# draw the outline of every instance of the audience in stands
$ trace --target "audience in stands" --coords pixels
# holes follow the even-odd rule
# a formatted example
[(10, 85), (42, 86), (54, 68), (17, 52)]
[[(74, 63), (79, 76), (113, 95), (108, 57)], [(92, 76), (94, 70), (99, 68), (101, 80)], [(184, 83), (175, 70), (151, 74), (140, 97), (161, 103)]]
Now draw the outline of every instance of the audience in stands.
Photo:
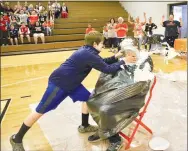
[(120, 44), (123, 39), (127, 36), (128, 26), (125, 22), (124, 24), (124, 19), (121, 17), (119, 17), (118, 20), (118, 24), (116, 26), (117, 37), (118, 51), (120, 50)]
[(43, 26), (38, 23), (40, 22), (36, 22), (33, 32), (33, 35), (35, 44), (39, 43), (38, 42), (38, 38), (40, 37), (43, 44), (45, 43), (44, 30)]
[(52, 6), (54, 13), (56, 19), (60, 17), (61, 10), (61, 6), (60, 3), (56, 2), (58, 1), (56, 0), (55, 1), (52, 5)]
[(114, 48), (118, 47), (117, 46), (117, 36), (116, 29), (115, 29), (117, 24), (116, 23), (114, 18), (111, 18), (107, 26), (108, 34), (108, 39), (111, 53), (112, 52), (114, 52)]
[(89, 22), (88, 27), (87, 29), (86, 27), (86, 31), (85, 34), (88, 34), (90, 32), (95, 30), (96, 29), (92, 28), (92, 26)]
[(3, 19), (5, 22), (7, 27), (9, 28), (10, 23), (10, 19), (8, 15), (8, 13), (4, 12)]
[(32, 11), (31, 15), (29, 15), (29, 22), (30, 28), (34, 28), (32, 27), (35, 26), (36, 23), (39, 19), (39, 17), (37, 13), (35, 12), (37, 11)]
[(18, 18), (13, 15), (13, 16), (10, 17), (10, 23), (12, 26), (13, 24), (15, 28), (19, 29), (20, 25), (19, 26), (20, 21), (19, 18)]
[(105, 48), (108, 44), (108, 33), (107, 26), (104, 26), (103, 29), (104, 43), (103, 44)]
[(28, 27), (26, 26), (24, 22), (23, 23), (22, 21), (21, 26), (19, 29), (19, 33), (22, 45), (24, 43), (23, 38), (26, 37), (27, 37), (29, 44), (31, 42), (30, 37), (30, 31)]
[(44, 29), (46, 37), (47, 36), (51, 36), (52, 34), (53, 24), (48, 20), (49, 21), (45, 21), (42, 25)]
[(24, 10), (21, 10), (17, 9), (14, 13), (14, 15), (18, 17), (20, 21), (20, 23), (24, 22), (26, 26), (28, 23), (28, 14), (25, 13)]
[(48, 14), (46, 10), (45, 12), (45, 8), (43, 6), (42, 9), (39, 15), (39, 20), (40, 24), (42, 24), (46, 21), (47, 21)]
[(20, 31), (16, 28), (15, 28), (13, 24), (10, 25), (9, 34), (9, 38), (12, 46), (13, 44), (14, 46), (14, 42), (15, 40), (15, 44), (18, 45), (18, 31)]
[(64, 2), (63, 5), (61, 8), (61, 18), (68, 18), (68, 8)]
[(8, 45), (8, 38), (7, 25), (5, 20), (4, 20), (2, 15), (0, 15), (0, 45), (3, 46)]
[(138, 49), (140, 50), (141, 49), (141, 45), (143, 41), (144, 34), (143, 31), (142, 26), (144, 26), (146, 22), (146, 13), (144, 13), (144, 22), (140, 22), (140, 20), (138, 16), (135, 20), (135, 22), (130, 21), (130, 14), (128, 17), (128, 21), (129, 23), (134, 25), (134, 31), (133, 29), (134, 35), (134, 37), (138, 39)]

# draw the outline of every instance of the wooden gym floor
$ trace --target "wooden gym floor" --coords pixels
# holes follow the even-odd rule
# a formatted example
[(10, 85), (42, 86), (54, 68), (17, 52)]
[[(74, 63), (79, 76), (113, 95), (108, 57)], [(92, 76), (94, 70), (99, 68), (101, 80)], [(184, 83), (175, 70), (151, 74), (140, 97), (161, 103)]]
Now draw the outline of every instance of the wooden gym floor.
[[(9, 137), (18, 130), (26, 116), (31, 112), (29, 105), (39, 102), (40, 99), (47, 85), (47, 81), (50, 74), (55, 69), (71, 55), (74, 51), (68, 51), (64, 52), (60, 52), (46, 53), (36, 54), (22, 55), (2, 57), (1, 60), (1, 111), (6, 108), (6, 103), (8, 107), (1, 122), (1, 151), (7, 151), (12, 149), (9, 143)], [(40, 150), (47, 151), (51, 151), (52, 149), (49, 143), (37, 122), (32, 128), (26, 135), (24, 139), (24, 145), (26, 149), (38, 151)], [(157, 55), (153, 55), (152, 57), (154, 61), (154, 71), (157, 72), (162, 71), (168, 73), (181, 70), (186, 71), (187, 69), (187, 61), (177, 58), (170, 61), (168, 65), (164, 64), (163, 58)], [(83, 84), (89, 89), (93, 89), (98, 78), (99, 72), (95, 70), (92, 70), (88, 77), (84, 80)], [(107, 57), (113, 55), (108, 50), (104, 50), (101, 54), (102, 57)], [(77, 112), (81, 112), (79, 108)], [(65, 133), (60, 135), (66, 135)]]

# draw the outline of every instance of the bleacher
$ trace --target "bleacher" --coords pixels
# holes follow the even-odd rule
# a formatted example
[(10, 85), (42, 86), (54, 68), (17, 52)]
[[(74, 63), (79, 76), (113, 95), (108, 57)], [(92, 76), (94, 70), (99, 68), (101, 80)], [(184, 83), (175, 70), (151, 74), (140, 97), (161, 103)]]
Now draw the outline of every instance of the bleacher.
[[(32, 44), (27, 44), (27, 39), (25, 39), (26, 44), (15, 46), (10, 46), (12, 45), (1, 47), (1, 51), (2, 55), (8, 55), (20, 53), (30, 53), (41, 52), (69, 50), (73, 50), (83, 45), (84, 44), (84, 40), (85, 30), (87, 27), (88, 23), (92, 23), (92, 27), (101, 32), (102, 32), (103, 26), (108, 22), (110, 18), (114, 18), (117, 20), (118, 17), (122, 16), (129, 27), (128, 36), (134, 35), (133, 34), (131, 25), (127, 23), (128, 15), (128, 14), (120, 4), (119, 2), (106, 2), (95, 2), (91, 1), (87, 2), (77, 2), (67, 1), (66, 4), (69, 10), (69, 14), (68, 18), (64, 19), (63, 18), (57, 19), (56, 18), (52, 37), (50, 36), (46, 36), (45, 39), (46, 43), (42, 45), (40, 39), (38, 44), (34, 44), (33, 37), (31, 39)], [(43, 6), (47, 7), (47, 1), (43, 2), (41, 2)], [(16, 5), (16, 4), (15, 0), (14, 2), (10, 2), (10, 6), (12, 6)], [(33, 2), (29, 1), (28, 4), (32, 3), (34, 6), (37, 2), (35, 1)], [(59, 1), (60, 4), (64, 3)], [(21, 4), (25, 2), (20, 2)]]

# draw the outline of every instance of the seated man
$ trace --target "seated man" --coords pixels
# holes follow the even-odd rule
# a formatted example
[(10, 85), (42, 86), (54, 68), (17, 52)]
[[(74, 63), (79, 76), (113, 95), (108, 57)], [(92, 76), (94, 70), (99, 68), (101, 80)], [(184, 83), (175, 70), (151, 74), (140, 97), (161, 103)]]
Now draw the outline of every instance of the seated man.
[(36, 24), (34, 28), (33, 35), (35, 44), (39, 43), (38, 42), (38, 38), (39, 36), (43, 44), (45, 43), (45, 39), (44, 30), (43, 26), (38, 23), (40, 22), (36, 22)]
[(21, 26), (19, 29), (19, 33), (22, 45), (24, 41), (23, 40), (24, 37), (27, 37), (29, 44), (31, 42), (30, 35), (30, 31), (28, 27), (26, 26), (24, 22), (23, 23), (22, 21)]
[(13, 26), (15, 25), (11, 24), (10, 26), (9, 33), (9, 38), (12, 46), (13, 44), (14, 46), (14, 42), (15, 40), (15, 44), (18, 45), (18, 29)]
[[(151, 80), (153, 77), (150, 71), (152, 71), (153, 65), (152, 61), (150, 57), (146, 55), (139, 55), (143, 57), (139, 59), (136, 64), (130, 64), (126, 61), (126, 65), (122, 66), (123, 70), (119, 71), (115, 74), (101, 74), (97, 83), (94, 91), (87, 103), (90, 113), (93, 118), (98, 125), (99, 129), (95, 134), (90, 136), (88, 139), (90, 142), (94, 142), (108, 138), (110, 142), (110, 145), (107, 151), (117, 151), (121, 148), (122, 144), (121, 138), (118, 133), (130, 124), (138, 115), (140, 109), (144, 106), (145, 100), (146, 95), (149, 90)], [(138, 58), (139, 53), (137, 49), (130, 45), (125, 47), (124, 48), (126, 56), (130, 56), (136, 58)], [(143, 76), (137, 76), (141, 73), (147, 73)], [(129, 43), (128, 40), (124, 40), (125, 43)]]

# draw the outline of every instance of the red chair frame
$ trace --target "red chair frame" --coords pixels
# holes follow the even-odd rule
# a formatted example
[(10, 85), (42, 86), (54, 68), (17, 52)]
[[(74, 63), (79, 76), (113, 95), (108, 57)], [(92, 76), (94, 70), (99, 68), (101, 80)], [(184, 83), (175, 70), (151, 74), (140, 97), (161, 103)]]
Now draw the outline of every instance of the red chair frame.
[(146, 110), (150, 102), (152, 96), (152, 92), (154, 87), (156, 83), (156, 77), (154, 77), (154, 80), (152, 85), (150, 89), (148, 100), (147, 100), (142, 112), (140, 113), (139, 114), (139, 118), (136, 118), (134, 121), (137, 123), (130, 137), (129, 137), (122, 132), (119, 132), (119, 133), (122, 137), (128, 141), (128, 143), (126, 147), (125, 146), (125, 150), (129, 149), (133, 139), (138, 129), (138, 128), (140, 125), (144, 128), (151, 134), (153, 134), (152, 130), (142, 122), (142, 117), (143, 119), (145, 112), (146, 114)]

